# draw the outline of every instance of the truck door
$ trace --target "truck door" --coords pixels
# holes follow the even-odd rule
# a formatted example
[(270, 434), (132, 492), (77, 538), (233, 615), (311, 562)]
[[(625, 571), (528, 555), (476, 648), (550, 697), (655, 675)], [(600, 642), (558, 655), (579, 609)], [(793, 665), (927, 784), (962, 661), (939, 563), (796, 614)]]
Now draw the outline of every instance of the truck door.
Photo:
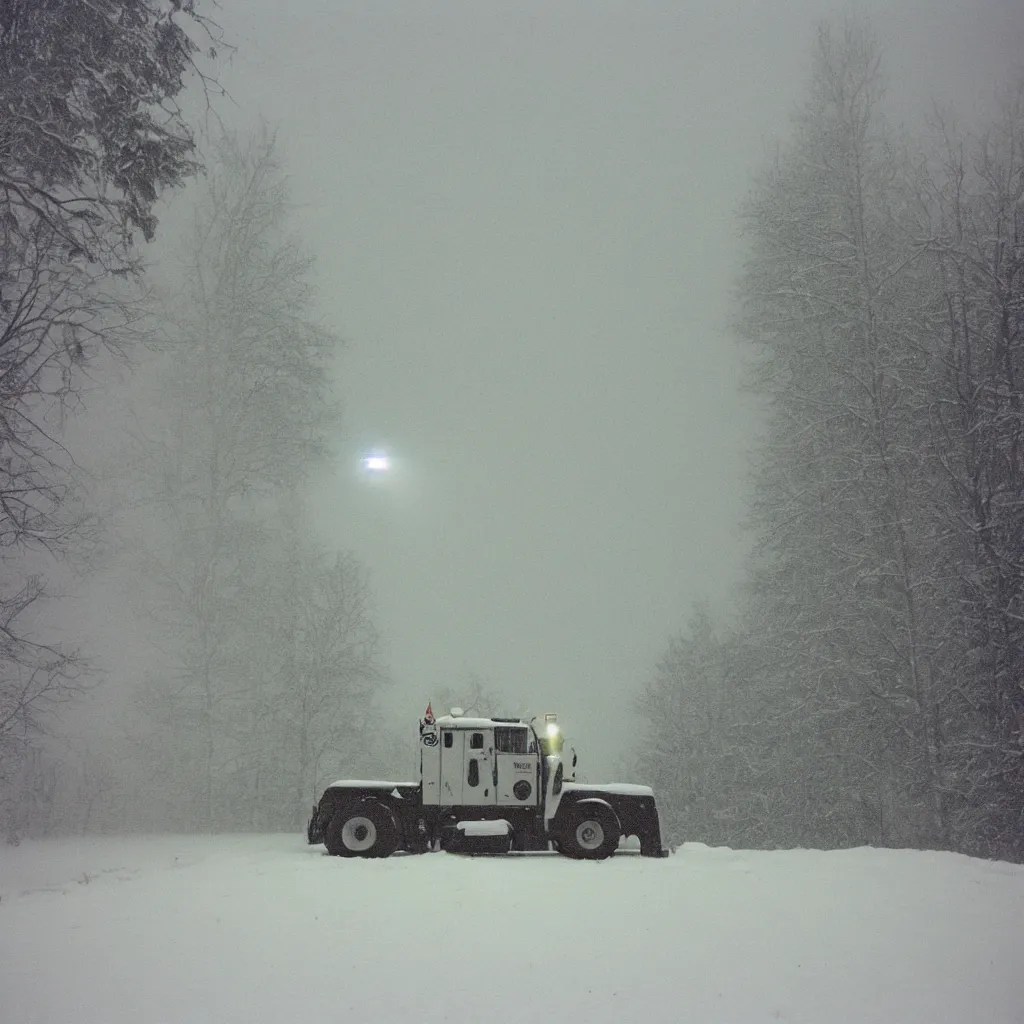
[(495, 727), (495, 745), (498, 783), (497, 788), (497, 803), (502, 805), (525, 806), (536, 806), (539, 798), (539, 759), (536, 749), (530, 750), (528, 730), (521, 726)]
[(465, 731), (464, 752), (465, 763), (462, 782), (462, 805), (492, 805), (496, 803), (494, 771), (495, 763), (493, 729), (471, 729)]
[(440, 757), (441, 763), (439, 804), (444, 805), (460, 805), (462, 801), (462, 784), (464, 769), (464, 742), (465, 734), (462, 730), (441, 728), (441, 748)]

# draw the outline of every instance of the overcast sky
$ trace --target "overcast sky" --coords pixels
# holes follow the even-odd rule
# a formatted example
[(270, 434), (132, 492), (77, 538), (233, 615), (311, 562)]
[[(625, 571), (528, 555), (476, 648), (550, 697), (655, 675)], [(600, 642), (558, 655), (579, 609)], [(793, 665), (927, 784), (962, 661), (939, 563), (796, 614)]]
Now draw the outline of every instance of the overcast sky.
[[(738, 259), (736, 207), (806, 84), (815, 20), (841, 6), (814, 2), (432, 2), (222, 0), (220, 19), (238, 49), (223, 79), (234, 101), (219, 108), (225, 121), (244, 126), (261, 114), (278, 127), (299, 209), (296, 224), (317, 259), (321, 317), (349, 341), (336, 370), (346, 413), (337, 458), (319, 483), (314, 502), (324, 540), (356, 551), (370, 569), (387, 662), (397, 682), (388, 704), (413, 723), (432, 691), (468, 670), (482, 674), (517, 707), (560, 711), (594, 780), (612, 770), (616, 720), (698, 598), (725, 612), (736, 590), (746, 543), (741, 531), (744, 456), (756, 426), (738, 391), (739, 356), (726, 327)], [(887, 48), (894, 109), (914, 113), (934, 90), (966, 111), (989, 100), (1023, 43), (1021, 4), (1002, 0), (904, 0), (866, 5)], [(391, 481), (371, 487), (353, 471), (362, 446), (386, 444), (399, 460)]]

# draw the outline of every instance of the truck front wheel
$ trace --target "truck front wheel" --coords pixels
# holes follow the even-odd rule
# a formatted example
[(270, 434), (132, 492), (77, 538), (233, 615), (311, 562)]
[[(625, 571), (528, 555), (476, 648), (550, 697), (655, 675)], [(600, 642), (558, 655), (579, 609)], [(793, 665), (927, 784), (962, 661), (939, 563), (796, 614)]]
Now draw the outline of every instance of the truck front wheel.
[(593, 860), (604, 859), (612, 855), (618, 846), (620, 835), (620, 824), (613, 810), (604, 803), (580, 803), (570, 810), (563, 825), (559, 828), (556, 846), (559, 852), (572, 858)]
[(390, 856), (398, 847), (399, 833), (393, 814), (387, 807), (377, 801), (366, 801), (335, 812), (327, 829), (324, 841), (330, 855), (349, 857), (369, 857), (378, 858)]

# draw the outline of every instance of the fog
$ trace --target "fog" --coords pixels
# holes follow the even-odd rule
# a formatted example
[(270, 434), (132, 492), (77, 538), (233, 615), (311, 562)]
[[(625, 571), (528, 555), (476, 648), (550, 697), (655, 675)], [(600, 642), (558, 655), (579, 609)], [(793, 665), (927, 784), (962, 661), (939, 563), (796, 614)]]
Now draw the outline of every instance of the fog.
[[(225, 5), (224, 23), (240, 47), (224, 80), (243, 120), (261, 114), (280, 127), (306, 240), (316, 255), (323, 315), (349, 339), (337, 369), (347, 420), (337, 458), (316, 489), (316, 508), (324, 538), (351, 547), (369, 565), (394, 685), (387, 704), (410, 723), (437, 686), (471, 670), (516, 707), (559, 711), (594, 771), (609, 773), (631, 733), (621, 727), (637, 685), (697, 599), (728, 613), (747, 542), (741, 530), (745, 456), (756, 423), (739, 390), (740, 354), (729, 335), (730, 288), (739, 250), (736, 208), (804, 87), (815, 21), (838, 5), (731, 3), (721, 4), (433, 4), (414, 13), (408, 5), (261, 4)], [(871, 12), (891, 55), (892, 91), (905, 112), (925, 107), (930, 91), (981, 104), (995, 92), (995, 71), (1013, 52), (1013, 4), (883, 4)], [(364, 487), (354, 471), (361, 446), (380, 443), (394, 452), (399, 464), (387, 486)]]
[[(229, 98), (215, 101), (215, 119), (244, 131), (263, 117), (277, 132), (296, 206), (293, 224), (315, 261), (316, 315), (347, 341), (334, 366), (344, 424), (309, 496), (322, 541), (354, 552), (367, 568), (389, 685), (380, 692), (388, 726), (409, 731), (429, 698), (476, 675), (513, 710), (558, 711), (592, 781), (615, 775), (637, 732), (630, 705), (662, 650), (699, 600), (726, 617), (734, 605), (749, 541), (743, 530), (747, 459), (759, 423), (740, 387), (743, 355), (730, 335), (731, 291), (742, 251), (736, 209), (803, 96), (816, 21), (850, 6), (815, 2), (627, 3), (335, 3), (324, 0), (222, 0), (216, 15), (236, 50), (218, 74)], [(1024, 44), (1019, 7), (1011, 0), (900, 2), (864, 4), (886, 49), (893, 117), (920, 119), (933, 97), (967, 114), (988, 106)], [(116, 622), (130, 622), (112, 597), (92, 598), (99, 658), (112, 677), (94, 699), (103, 719), (146, 668), (146, 646), (117, 635)], [(370, 446), (383, 446), (395, 459), (388, 478), (371, 480), (359, 471), (359, 456)], [(166, 204), (160, 231), (176, 237), (188, 196)], [(102, 428), (83, 432), (103, 444)]]

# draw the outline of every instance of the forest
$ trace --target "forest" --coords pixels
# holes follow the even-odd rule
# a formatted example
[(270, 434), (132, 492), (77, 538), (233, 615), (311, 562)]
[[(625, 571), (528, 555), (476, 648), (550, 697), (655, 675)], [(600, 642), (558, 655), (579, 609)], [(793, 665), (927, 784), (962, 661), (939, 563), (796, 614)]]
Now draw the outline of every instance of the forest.
[[(233, 132), (188, 113), (187, 95), (219, 109), (218, 64), (233, 45), (201, 3), (154, 0), (33, 0), (0, 6), (0, 730), (0, 833), (8, 838), (113, 831), (270, 831), (298, 829), (341, 748), (351, 776), (389, 775), (406, 760), (401, 740), (373, 725), (388, 671), (375, 624), (369, 570), (351, 551), (316, 541), (304, 495), (345, 421), (330, 367), (343, 339), (317, 317), (312, 257), (293, 225), (287, 166), (272, 127)], [(731, 329), (746, 353), (746, 395), (758, 414), (745, 515), (751, 553), (731, 617), (699, 605), (644, 678), (628, 681), (648, 736), (631, 767), (655, 786), (669, 838), (742, 848), (906, 846), (1024, 861), (1024, 163), (1024, 77), (1006, 83), (998, 117), (969, 126), (936, 105), (923, 128), (908, 131), (886, 117), (884, 52), (869, 23), (853, 16), (819, 28), (803, 101), (739, 210), (746, 248), (738, 255)], [(69, 645), (54, 628), (69, 581), (115, 578), (146, 633), (148, 672), (116, 707), (117, 739), (89, 743), (70, 722), (109, 699), (102, 668), (87, 646)], [(104, 404), (108, 382), (134, 380), (135, 403), (108, 410), (119, 443), (94, 452), (75, 430), (82, 410)], [(191, 216), (154, 275), (144, 256), (166, 203), (187, 203)]]
[(886, 71), (871, 26), (852, 18), (819, 33), (805, 102), (794, 117), (791, 135), (760, 174), (741, 212), (748, 249), (737, 281), (736, 332), (750, 350), (749, 388), (763, 412), (764, 428), (755, 448), (748, 519), (754, 550), (734, 621), (721, 623), (701, 607), (664, 652), (639, 702), (651, 730), (644, 768), (663, 795), (672, 829), (711, 844), (758, 847), (912, 846), (1018, 860), (1024, 857), (1024, 524), (1022, 386), (1024, 327), (1024, 78), (1007, 85), (998, 118), (967, 131), (937, 108), (920, 138), (889, 125), (881, 107)]

